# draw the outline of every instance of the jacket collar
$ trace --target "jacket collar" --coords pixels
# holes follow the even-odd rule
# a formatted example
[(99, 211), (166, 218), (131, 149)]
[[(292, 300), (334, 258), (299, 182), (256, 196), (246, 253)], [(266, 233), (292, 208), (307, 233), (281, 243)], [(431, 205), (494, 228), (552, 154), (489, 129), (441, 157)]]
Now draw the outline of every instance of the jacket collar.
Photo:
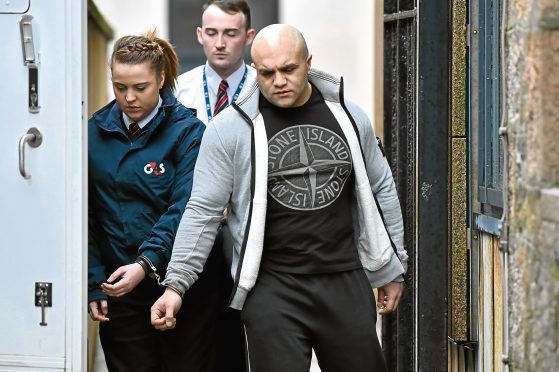
[[(96, 126), (103, 130), (110, 132), (119, 132), (125, 134), (121, 124), (122, 111), (116, 101), (117, 100), (113, 100), (100, 110), (93, 115), (92, 118)], [(158, 111), (163, 111), (163, 113), (156, 115), (152, 122), (147, 130), (148, 134), (143, 136), (146, 140), (159, 125), (163, 119), (177, 102), (177, 101), (170, 89), (166, 88), (162, 88), (160, 91), (160, 95), (162, 99), (162, 104)]]
[(341, 96), (343, 91), (343, 78), (338, 78), (326, 72), (316, 69), (311, 69), (309, 73), (309, 79), (321, 93), (325, 100), (333, 102), (338, 103), (342, 100)]

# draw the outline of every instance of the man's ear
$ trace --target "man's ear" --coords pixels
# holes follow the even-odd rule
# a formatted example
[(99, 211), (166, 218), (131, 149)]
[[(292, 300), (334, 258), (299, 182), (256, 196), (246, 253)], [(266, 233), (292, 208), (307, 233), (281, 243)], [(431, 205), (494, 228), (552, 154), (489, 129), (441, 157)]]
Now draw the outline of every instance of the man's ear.
[(197, 27), (196, 29), (197, 39), (199, 43), (199, 44), (203, 45), (202, 33), (203, 31), (201, 27)]
[(251, 64), (251, 67), (256, 68), (256, 64), (255, 66), (254, 62), (251, 62), (250, 66)]
[(312, 63), (312, 54), (309, 54), (306, 61), (307, 66), (310, 71)]
[(255, 29), (252, 29), (252, 28), (247, 31), (247, 35), (245, 43), (245, 46), (250, 45), (254, 39), (256, 33)]

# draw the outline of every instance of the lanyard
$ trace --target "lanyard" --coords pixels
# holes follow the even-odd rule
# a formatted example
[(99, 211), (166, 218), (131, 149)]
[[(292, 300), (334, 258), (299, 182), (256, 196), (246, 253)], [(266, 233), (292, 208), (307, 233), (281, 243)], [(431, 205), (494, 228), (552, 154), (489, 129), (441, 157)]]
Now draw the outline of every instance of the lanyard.
[[(204, 65), (203, 76), (203, 83), (205, 100), (208, 119), (208, 123), (212, 118), (212, 114), (210, 102), (209, 97), (209, 93), (207, 84), (206, 73), (206, 68)], [(248, 69), (245, 64), (245, 69), (244, 74), (236, 90), (232, 100), (231, 103), (235, 102), (239, 95), (242, 89), (246, 79), (248, 71)]]

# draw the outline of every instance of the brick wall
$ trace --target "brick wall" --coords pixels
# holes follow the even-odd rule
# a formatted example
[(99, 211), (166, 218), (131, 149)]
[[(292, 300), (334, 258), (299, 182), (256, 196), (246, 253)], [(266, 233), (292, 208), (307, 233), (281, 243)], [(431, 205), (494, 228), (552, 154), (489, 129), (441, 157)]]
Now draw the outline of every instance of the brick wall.
[(555, 0), (510, 0), (507, 8), (508, 20), (506, 30), (506, 61), (504, 66), (506, 77), (506, 115), (509, 137), (509, 212), (510, 220), (509, 237), (510, 247), (509, 266), (509, 319), (511, 371), (555, 371), (559, 363), (559, 124), (559, 3)]

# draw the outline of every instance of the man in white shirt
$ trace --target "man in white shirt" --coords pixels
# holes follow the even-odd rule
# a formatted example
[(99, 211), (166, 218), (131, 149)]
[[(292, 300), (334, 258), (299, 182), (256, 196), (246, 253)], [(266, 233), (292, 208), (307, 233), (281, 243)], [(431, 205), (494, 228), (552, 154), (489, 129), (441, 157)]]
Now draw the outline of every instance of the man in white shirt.
[[(202, 45), (207, 59), (206, 63), (178, 76), (178, 87), (175, 93), (178, 100), (187, 107), (196, 109), (198, 118), (207, 125), (213, 117), (228, 105), (234, 102), (243, 91), (256, 77), (256, 71), (244, 62), (244, 48), (250, 45), (255, 35), (255, 30), (250, 27), (250, 8), (245, 0), (209, 0), (202, 6), (202, 26), (197, 28), (197, 40)], [(217, 361), (216, 371), (242, 372), (246, 370), (244, 354), (244, 333), (238, 310), (226, 309), (233, 286), (232, 276), (230, 270), (232, 252), (221, 248), (220, 239), (217, 239), (212, 253), (204, 270), (210, 277), (218, 270), (217, 284), (221, 299), (221, 307), (218, 314), (217, 327)], [(224, 232), (223, 237), (226, 242), (228, 234)]]
[[(216, 113), (221, 109), (235, 101), (249, 81), (255, 79), (255, 70), (244, 62), (244, 48), (252, 43), (256, 31), (250, 27), (250, 10), (245, 0), (210, 0), (203, 5), (202, 26), (197, 28), (197, 35), (198, 41), (203, 47), (207, 60), (206, 64), (197, 67), (179, 76), (176, 94), (178, 100), (186, 106), (197, 109), (197, 117), (203, 122), (207, 124)], [(226, 81), (226, 105), (216, 107), (217, 99), (222, 81)]]

